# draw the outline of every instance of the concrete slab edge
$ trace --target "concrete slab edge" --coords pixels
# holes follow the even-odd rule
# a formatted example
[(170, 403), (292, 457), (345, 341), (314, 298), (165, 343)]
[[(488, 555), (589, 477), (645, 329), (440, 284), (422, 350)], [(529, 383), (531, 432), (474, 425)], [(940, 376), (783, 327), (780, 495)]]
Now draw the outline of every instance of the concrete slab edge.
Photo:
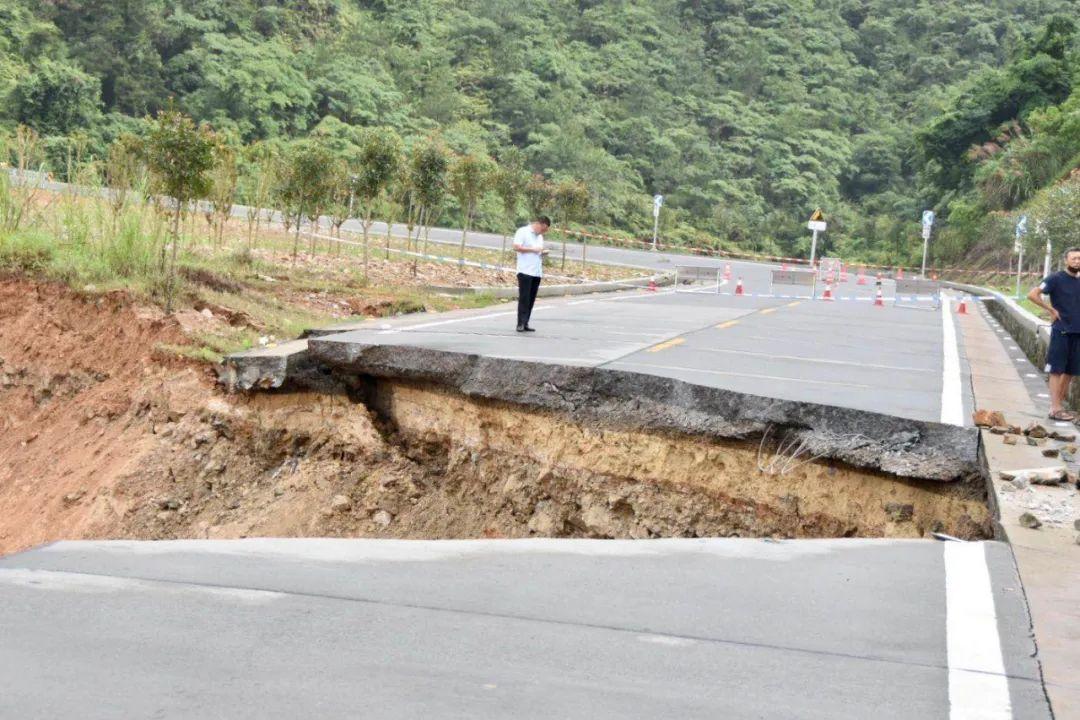
[(478, 399), (507, 402), (539, 410), (556, 412), (591, 424), (635, 430), (673, 432), (719, 439), (754, 440), (769, 430), (772, 438), (786, 438), (805, 444), (805, 456), (839, 460), (852, 466), (882, 471), (905, 479), (982, 482), (978, 453), (979, 437), (977, 429), (913, 420), (859, 410), (765, 397), (687, 383), (675, 379), (603, 368), (561, 366), (402, 346), (364, 345), (328, 337), (309, 339), (310, 361), (337, 374), (433, 383)]

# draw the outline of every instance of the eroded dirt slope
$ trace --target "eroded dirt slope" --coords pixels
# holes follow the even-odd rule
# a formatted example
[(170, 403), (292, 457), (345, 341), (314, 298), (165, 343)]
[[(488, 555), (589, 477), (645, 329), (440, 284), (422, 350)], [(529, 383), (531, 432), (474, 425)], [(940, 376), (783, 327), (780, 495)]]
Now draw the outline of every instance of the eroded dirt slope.
[(757, 447), (725, 445), (692, 438), (639, 435), (576, 426), (566, 420), (505, 405), (477, 403), (435, 388), (392, 385), (380, 390), (379, 415), (345, 396), (297, 392), (247, 395), (226, 393), (216, 385), (210, 368), (156, 351), (156, 346), (183, 344), (183, 326), (154, 309), (140, 307), (122, 293), (86, 297), (56, 285), (0, 280), (0, 554), (64, 538), (138, 538), (279, 536), (491, 537), (826, 536), (923, 536), (936, 529), (971, 538), (987, 534), (990, 519), (979, 488), (913, 483), (821, 464), (807, 464), (782, 477), (761, 472)]

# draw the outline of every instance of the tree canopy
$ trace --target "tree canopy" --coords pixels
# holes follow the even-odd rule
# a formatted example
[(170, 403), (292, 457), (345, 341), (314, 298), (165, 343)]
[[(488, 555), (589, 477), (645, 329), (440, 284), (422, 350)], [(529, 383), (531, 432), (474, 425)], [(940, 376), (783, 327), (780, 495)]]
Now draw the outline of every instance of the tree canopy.
[[(590, 194), (584, 222), (645, 237), (651, 233), (651, 195), (666, 195), (664, 226), (671, 242), (721, 243), (736, 250), (796, 252), (805, 249), (805, 217), (815, 207), (827, 208), (831, 223), (826, 242), (870, 258), (914, 252), (920, 209), (969, 203), (977, 187), (996, 209), (1021, 204), (1066, 163), (1034, 136), (1063, 121), (1046, 113), (1070, 99), (1077, 76), (1075, 18), (1080, 0), (828, 0), (653, 0), (512, 2), (508, 0), (148, 0), (117, 2), (108, 0), (0, 0), (0, 115), (0, 125), (28, 124), (57, 147), (81, 132), (90, 151), (104, 157), (110, 142), (174, 101), (178, 109), (238, 142), (290, 143), (321, 134), (330, 153), (343, 149), (354, 129), (390, 127), (413, 149), (437, 131), (446, 148), (461, 156), (502, 158), (517, 149), (523, 171), (551, 182), (583, 181)], [(445, 210), (456, 223), (475, 211), (475, 225), (497, 230), (510, 220), (498, 197), (469, 209), (452, 197)], [(1039, 165), (1044, 169), (1011, 186), (1012, 168)], [(990, 141), (1008, 150), (989, 159), (970, 152)], [(996, 140), (1011, 121), (1019, 128), (1004, 145)]]

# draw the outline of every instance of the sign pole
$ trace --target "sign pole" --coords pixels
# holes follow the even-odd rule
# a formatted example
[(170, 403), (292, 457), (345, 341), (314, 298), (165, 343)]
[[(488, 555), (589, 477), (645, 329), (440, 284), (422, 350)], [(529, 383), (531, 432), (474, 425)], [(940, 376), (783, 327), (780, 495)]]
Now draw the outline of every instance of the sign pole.
[(1041, 219), (1036, 222), (1036, 232), (1046, 236), (1046, 241), (1044, 263), (1043, 277), (1047, 277), (1050, 273), (1052, 253), (1052, 246), (1049, 234), (1045, 234), (1045, 228), (1044, 223)]
[(926, 279), (926, 269), (928, 253), (928, 246), (933, 224), (935, 219), (935, 214), (933, 210), (925, 210), (922, 214), (922, 223), (924, 244), (923, 251), (921, 271), (921, 278)]
[(654, 205), (653, 209), (654, 221), (654, 225), (652, 245), (652, 249), (654, 252), (658, 250), (658, 229), (660, 213), (663, 202), (663, 196), (659, 194), (654, 196)]
[(812, 232), (812, 243), (810, 259), (810, 266), (813, 270), (815, 263), (816, 253), (816, 249), (819, 231), (815, 229)]
[(921, 277), (925, 279), (926, 275), (926, 269), (928, 249), (928, 244), (930, 236), (930, 227), (925, 227), (923, 234), (924, 244), (922, 258), (921, 273)]
[(1017, 266), (1016, 289), (1015, 298), (1020, 299), (1021, 278), (1023, 255), (1023, 244), (1021, 244), (1018, 255)]
[(1024, 238), (1027, 233), (1027, 215), (1021, 215), (1017, 223), (1015, 231), (1015, 249), (1018, 254), (1016, 284), (1016, 293), (1015, 297), (1019, 300), (1020, 296), (1021, 277), (1024, 245)]

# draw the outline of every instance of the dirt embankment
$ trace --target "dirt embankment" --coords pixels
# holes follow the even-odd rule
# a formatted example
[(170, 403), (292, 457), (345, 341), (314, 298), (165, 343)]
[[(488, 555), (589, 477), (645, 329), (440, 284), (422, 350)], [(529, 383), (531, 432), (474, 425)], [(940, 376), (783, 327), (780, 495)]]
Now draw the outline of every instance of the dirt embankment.
[(794, 467), (751, 446), (583, 427), (556, 416), (470, 400), (432, 387), (381, 383), (373, 410), (344, 396), (307, 393), (228, 395), (215, 385), (209, 368), (155, 351), (155, 346), (183, 344), (183, 330), (175, 319), (132, 303), (126, 295), (81, 296), (59, 286), (0, 280), (0, 554), (63, 538), (140, 538), (274, 536), (497, 537), (538, 535), (571, 537), (742, 536), (921, 536), (935, 529), (970, 538), (987, 534), (990, 519), (979, 487), (897, 481), (885, 476), (815, 462)]

